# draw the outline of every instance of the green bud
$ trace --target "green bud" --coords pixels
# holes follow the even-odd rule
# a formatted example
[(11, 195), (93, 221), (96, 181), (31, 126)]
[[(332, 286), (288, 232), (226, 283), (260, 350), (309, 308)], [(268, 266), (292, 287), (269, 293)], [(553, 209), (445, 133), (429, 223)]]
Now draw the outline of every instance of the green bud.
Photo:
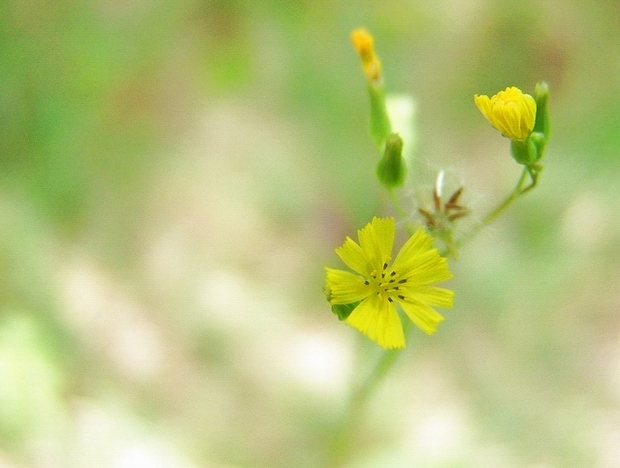
[(382, 147), (385, 141), (391, 132), (391, 126), (386, 107), (384, 90), (382, 85), (378, 85), (369, 81), (368, 88), (370, 99), (370, 133), (372, 138), (379, 147)]
[(549, 87), (546, 82), (538, 82), (535, 87), (535, 98), (537, 110), (536, 119), (533, 131), (543, 133), (548, 139), (550, 128), (548, 109)]
[(522, 165), (530, 166), (540, 159), (538, 154), (537, 147), (531, 135), (523, 141), (511, 140), (511, 153), (516, 162)]
[[(545, 82), (538, 82), (535, 87), (535, 98), (537, 107), (536, 120), (533, 128), (534, 143), (537, 147), (538, 159), (541, 159), (544, 153), (545, 148), (550, 136), (550, 121), (548, 111), (549, 85)], [(534, 134), (539, 134), (535, 137)]]
[(402, 185), (405, 179), (406, 173), (406, 166), (402, 155), (403, 141), (399, 134), (395, 133), (391, 133), (387, 138), (385, 145), (384, 155), (377, 165), (376, 174), (382, 185), (388, 189), (391, 189)]

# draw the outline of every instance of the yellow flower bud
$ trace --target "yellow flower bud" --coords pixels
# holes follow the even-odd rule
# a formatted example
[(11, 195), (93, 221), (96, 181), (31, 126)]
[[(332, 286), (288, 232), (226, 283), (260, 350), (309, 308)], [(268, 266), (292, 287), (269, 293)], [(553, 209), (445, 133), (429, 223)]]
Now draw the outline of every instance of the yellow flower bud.
[(381, 82), (381, 64), (374, 50), (374, 40), (371, 34), (366, 29), (358, 28), (351, 33), (351, 40), (362, 61), (363, 70), (369, 80), (376, 83)]
[(474, 95), (475, 104), (484, 116), (491, 124), (495, 128), (503, 134), (501, 135), (516, 141), (523, 141), (531, 134), (536, 118), (536, 102), (532, 96), (523, 93), (519, 88), (513, 87), (509, 87), (490, 98), (485, 95)]

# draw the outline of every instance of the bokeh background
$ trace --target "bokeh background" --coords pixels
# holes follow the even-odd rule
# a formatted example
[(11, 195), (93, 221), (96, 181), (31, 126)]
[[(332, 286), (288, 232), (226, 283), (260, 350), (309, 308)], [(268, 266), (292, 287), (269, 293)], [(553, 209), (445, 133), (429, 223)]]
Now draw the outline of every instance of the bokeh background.
[(416, 142), (413, 184), (401, 194), (412, 216), (441, 168), (450, 187), (463, 186), (473, 223), (512, 189), (521, 170), (508, 155), (508, 143), (479, 115), (471, 97), (515, 85), (530, 93), (539, 79), (550, 83), (553, 132), (540, 185), (461, 250), (449, 287), (456, 291), (455, 305), (434, 337), (415, 331), (395, 368), (378, 390), (354, 441), (349, 467), (620, 467), (620, 217), (620, 3), (615, 0), (396, 0), (376, 1), (208, 0), (3, 0), (0, 4), (0, 467), (330, 467), (329, 451), (353, 382), (366, 375), (381, 350), (333, 317), (322, 293), (324, 265), (339, 265), (332, 249), (377, 214), (390, 214), (389, 206), (373, 175), (377, 154), (367, 133), (367, 98), (363, 74), (348, 35), (361, 24), (374, 33), (389, 91), (413, 95), (416, 105)]

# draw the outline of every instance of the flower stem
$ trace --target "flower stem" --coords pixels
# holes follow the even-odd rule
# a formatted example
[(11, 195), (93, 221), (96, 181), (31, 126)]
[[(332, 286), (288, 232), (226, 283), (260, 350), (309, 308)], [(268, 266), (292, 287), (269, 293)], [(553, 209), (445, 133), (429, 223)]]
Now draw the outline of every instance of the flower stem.
[(388, 190), (388, 191), (396, 212), (399, 218), (404, 221), (406, 218), (405, 213), (402, 207), (394, 189), (393, 189)]
[[(456, 242), (456, 247), (460, 247), (465, 242), (472, 238), (483, 228), (487, 226), (499, 216), (508, 207), (518, 198), (535, 187), (537, 184), (539, 179), (541, 168), (539, 167), (533, 167), (525, 166), (523, 171), (514, 189), (501, 203), (485, 216), (481, 222), (471, 231), (465, 236)], [(524, 186), (529, 176), (530, 182), (528, 185)]]
[[(370, 398), (376, 390), (383, 379), (393, 367), (401, 353), (401, 350), (386, 350), (380, 357), (372, 370), (368, 375), (358, 386), (352, 393), (341, 424), (335, 436), (330, 467), (337, 467), (345, 465), (348, 461), (351, 450), (355, 445), (354, 436), (359, 426), (368, 402)], [(410, 328), (410, 323), (406, 321), (403, 325), (405, 334), (407, 334)]]
[(399, 220), (403, 223), (405, 228), (407, 232), (411, 235), (416, 231), (415, 227), (411, 225), (411, 222), (407, 220), (407, 216), (402, 206), (394, 189), (387, 190), (388, 191), (393, 205), (396, 213), (398, 216)]

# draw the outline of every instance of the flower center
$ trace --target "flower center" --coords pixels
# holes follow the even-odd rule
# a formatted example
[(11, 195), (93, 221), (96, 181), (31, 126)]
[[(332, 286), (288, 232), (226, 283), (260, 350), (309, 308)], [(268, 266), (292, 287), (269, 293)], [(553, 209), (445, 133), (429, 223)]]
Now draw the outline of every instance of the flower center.
[[(386, 300), (393, 302), (393, 298), (397, 298), (404, 300), (405, 296), (401, 290), (402, 286), (407, 283), (407, 279), (401, 278), (399, 273), (395, 270), (388, 268), (388, 264), (384, 263), (380, 273), (374, 271), (371, 275), (372, 279), (372, 286), (376, 293)], [(367, 280), (364, 284), (371, 285), (371, 282)]]

